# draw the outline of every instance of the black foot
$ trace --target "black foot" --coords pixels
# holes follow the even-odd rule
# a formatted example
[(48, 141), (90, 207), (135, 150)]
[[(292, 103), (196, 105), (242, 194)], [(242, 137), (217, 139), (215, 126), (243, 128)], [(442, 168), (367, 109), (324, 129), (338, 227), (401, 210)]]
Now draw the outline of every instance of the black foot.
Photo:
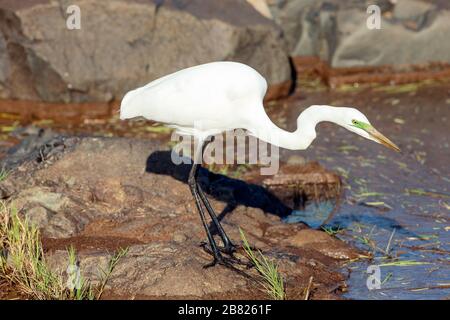
[(233, 243), (229, 242), (225, 247), (220, 247), (219, 249), (220, 251), (229, 255), (233, 255), (237, 250), (237, 248)]
[[(205, 269), (216, 266), (217, 265), (221, 265), (228, 268), (235, 270), (237, 270), (238, 269), (234, 266), (237, 264), (245, 264), (238, 259), (234, 257), (225, 257), (221, 255), (218, 255), (220, 256), (214, 258), (212, 262), (205, 265), (202, 267)], [(210, 253), (210, 251), (204, 250), (206, 251)]]
[(233, 256), (234, 257), (226, 257), (220, 256), (215, 258), (212, 262), (205, 265), (202, 267), (205, 269), (216, 266), (217, 265), (221, 265), (228, 268), (235, 270), (240, 270), (236, 268), (236, 265), (242, 265), (249, 269), (254, 266), (252, 265), (254, 264), (244, 262), (237, 258)]
[[(234, 256), (234, 252), (236, 252), (236, 246), (233, 245), (227, 249), (226, 247), (218, 248), (220, 252), (216, 255), (210, 249), (206, 242), (202, 242), (201, 245), (204, 251), (214, 256), (214, 260), (210, 263), (204, 266), (204, 268), (208, 268), (214, 266), (218, 264), (228, 267), (234, 268), (233, 264), (234, 265), (239, 265), (244, 266), (248, 269), (254, 266), (251, 262), (245, 262), (238, 258)], [(225, 257), (219, 253), (221, 252), (225, 253), (229, 256)]]
[[(222, 247), (218, 246), (218, 249), (219, 251), (228, 255), (232, 255), (237, 252), (237, 249), (242, 247), (234, 245), (233, 243), (229, 242), (226, 246)], [(208, 243), (204, 241), (203, 240), (200, 244), (200, 246), (204, 247), (208, 246)], [(211, 252), (210, 250), (209, 252)]]
[(222, 260), (222, 258), (216, 259), (218, 258), (214, 258), (214, 260), (212, 262), (205, 265), (203, 265), (204, 270), (205, 269), (216, 266), (217, 264), (221, 264)]

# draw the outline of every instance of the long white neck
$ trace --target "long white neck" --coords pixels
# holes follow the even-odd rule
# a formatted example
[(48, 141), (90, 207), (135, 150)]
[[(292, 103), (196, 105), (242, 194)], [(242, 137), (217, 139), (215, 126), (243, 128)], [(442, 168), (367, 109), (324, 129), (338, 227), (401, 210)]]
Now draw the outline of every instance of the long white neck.
[(299, 116), (297, 120), (297, 128), (293, 133), (282, 129), (275, 125), (265, 113), (259, 117), (258, 116), (256, 121), (252, 121), (254, 125), (249, 130), (258, 138), (262, 140), (286, 149), (295, 150), (306, 150), (316, 137), (316, 132), (315, 127), (320, 122), (327, 121), (342, 125), (342, 114), (345, 108), (336, 107), (324, 105), (313, 105), (304, 110)]

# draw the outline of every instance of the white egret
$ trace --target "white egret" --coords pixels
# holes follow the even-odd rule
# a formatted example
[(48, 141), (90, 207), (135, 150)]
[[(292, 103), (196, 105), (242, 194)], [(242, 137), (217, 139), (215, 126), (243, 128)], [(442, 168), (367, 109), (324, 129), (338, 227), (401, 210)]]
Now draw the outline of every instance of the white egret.
[[(190, 172), (188, 182), (196, 203), (214, 257), (213, 266), (217, 263), (226, 264), (221, 251), (231, 255), (235, 248), (220, 224), (215, 213), (196, 179), (199, 167), (202, 163), (204, 149), (210, 141), (208, 138), (220, 133), (238, 128), (243, 129), (260, 139), (283, 148), (294, 150), (305, 150), (316, 137), (315, 125), (323, 121), (333, 122), (363, 137), (399, 151), (397, 146), (374, 128), (364, 114), (353, 108), (316, 105), (309, 107), (300, 114), (297, 120), (297, 129), (292, 133), (277, 127), (270, 119), (263, 108), (263, 99), (267, 89), (267, 82), (256, 70), (242, 63), (230, 62), (213, 62), (184, 69), (155, 80), (144, 86), (128, 92), (122, 100), (120, 114), (121, 120), (140, 117), (156, 121), (177, 129), (179, 133), (194, 136), (199, 142), (194, 157), (194, 163)], [(219, 249), (207, 225), (202, 203), (208, 212), (222, 240), (224, 247)]]

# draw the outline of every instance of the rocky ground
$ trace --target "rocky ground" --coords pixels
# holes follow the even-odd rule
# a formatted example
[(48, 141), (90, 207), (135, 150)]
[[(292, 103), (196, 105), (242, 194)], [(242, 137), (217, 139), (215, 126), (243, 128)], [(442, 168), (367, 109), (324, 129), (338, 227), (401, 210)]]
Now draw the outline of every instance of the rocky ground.
[[(357, 252), (325, 233), (309, 229), (300, 221), (321, 220), (318, 210), (307, 208), (289, 217), (290, 225), (283, 217), (293, 202), (278, 193), (269, 194), (251, 171), (235, 171), (219, 167), (201, 171), (202, 183), (219, 212), (223, 212), (225, 229), (239, 242), (238, 226), (243, 228), (252, 242), (270, 256), (279, 260), (288, 281), (288, 298), (302, 298), (301, 292), (312, 274), (314, 289), (312, 299), (336, 297), (331, 289), (349, 284), (351, 289), (343, 296), (351, 298), (440, 298), (448, 296), (448, 263), (445, 258), (448, 253), (448, 137), (447, 130), (449, 98), (448, 82), (428, 82), (395, 86), (343, 86), (331, 92), (322, 86), (301, 88), (291, 98), (266, 105), (269, 116), (282, 127), (293, 131), (297, 115), (308, 105), (322, 103), (344, 106), (354, 105), (365, 113), (375, 126), (399, 145), (404, 153), (398, 154), (366, 141), (330, 124), (319, 124), (317, 140), (303, 153), (283, 151), (280, 159), (300, 168), (307, 160), (318, 160), (324, 166), (340, 174), (345, 191), (341, 199), (341, 207), (329, 224), (339, 231), (338, 237), (366, 251), (373, 251), (373, 243), (383, 248), (394, 230), (397, 230), (391, 244), (394, 259), (375, 252), (375, 260), (365, 260), (340, 270), (339, 255), (351, 257)], [(83, 272), (94, 279), (98, 276), (98, 265), (103, 267), (116, 248), (127, 246), (131, 249), (113, 274), (106, 298), (156, 297), (163, 291), (155, 283), (170, 283), (172, 276), (182, 285), (190, 286), (174, 272), (186, 268), (198, 279), (204, 271), (210, 277), (221, 276), (236, 280), (235, 284), (201, 285), (195, 288), (197, 297), (266, 297), (253, 281), (222, 268), (204, 270), (200, 268), (211, 259), (198, 245), (205, 238), (186, 183), (187, 167), (176, 168), (168, 164), (169, 131), (148, 122), (125, 123), (113, 118), (92, 118), (80, 116), (80, 109), (66, 105), (43, 105), (28, 103), (21, 116), (22, 125), (33, 124), (53, 129), (42, 130), (32, 127), (16, 128), (18, 118), (12, 110), (0, 115), (4, 131), (15, 130), (1, 136), (2, 165), (14, 170), (0, 188), (3, 198), (12, 199), (32, 218), (43, 227), (45, 246), (53, 266), (62, 270), (67, 264), (65, 248), (73, 243), (80, 252)], [(367, 264), (382, 261), (413, 260), (424, 265), (404, 267), (383, 267), (383, 276), (392, 275), (384, 290), (368, 291), (365, 285)], [(67, 136), (113, 136), (129, 138), (55, 138), (61, 133)], [(171, 271), (167, 277), (154, 278), (152, 274), (161, 275), (166, 269)], [(129, 279), (127, 283), (118, 285), (120, 278)], [(368, 237), (372, 238), (368, 245), (360, 240)], [(348, 267), (352, 270), (350, 279), (346, 271)], [(101, 115), (88, 110), (93, 117)], [(245, 270), (253, 277), (255, 271)], [(152, 261), (161, 261), (162, 267)]]
[[(49, 262), (54, 269), (63, 272), (67, 269), (67, 247), (73, 245), (78, 250), (82, 274), (95, 282), (116, 248), (129, 247), (129, 252), (118, 264), (109, 281), (105, 298), (268, 298), (256, 281), (257, 275), (254, 269), (245, 269), (240, 273), (221, 266), (206, 269), (202, 267), (212, 259), (200, 246), (205, 237), (192, 197), (186, 182), (189, 165), (174, 166), (170, 161), (170, 154), (167, 148), (156, 142), (121, 138), (55, 138), (45, 147), (25, 158), (0, 185), (2, 197), (11, 200), (14, 206), (34, 223), (41, 227), (44, 247)], [(284, 224), (280, 218), (289, 211), (283, 203), (262, 187), (210, 172), (204, 168), (199, 176), (206, 192), (212, 197), (212, 204), (221, 215), (224, 227), (234, 241), (240, 244), (239, 227), (245, 232), (250, 243), (278, 262), (286, 281), (287, 296), (291, 299), (301, 299), (312, 276), (311, 299), (337, 298), (337, 293), (345, 289), (345, 275), (338, 272), (339, 262), (357, 257), (358, 252), (322, 231), (313, 230), (303, 224)]]
[[(294, 83), (301, 89), (287, 99), (268, 104), (269, 115), (282, 127), (294, 129), (297, 114), (308, 105), (321, 103), (358, 107), (405, 151), (402, 155), (393, 155), (362, 140), (348, 137), (348, 132), (322, 123), (315, 144), (293, 162), (299, 167), (307, 159), (316, 160), (338, 172), (345, 181), (347, 193), (344, 204), (333, 223), (347, 227), (353, 240), (362, 235), (351, 233), (363, 223), (386, 231), (399, 230), (398, 248), (408, 256), (432, 265), (431, 269), (410, 269), (411, 283), (426, 286), (447, 283), (447, 262), (439, 255), (448, 254), (448, 133), (448, 81), (436, 82), (431, 79), (448, 79), (450, 74), (448, 40), (450, 6), (446, 0), (338, 0), (260, 0), (200, 1), (75, 1), (82, 11), (82, 29), (67, 30), (65, 8), (74, 1), (26, 0), (0, 0), (0, 149), (3, 167), (14, 170), (0, 186), (1, 198), (12, 201), (28, 217), (42, 228), (47, 255), (55, 269), (64, 270), (67, 264), (65, 250), (72, 243), (79, 250), (82, 272), (91, 279), (98, 279), (99, 270), (118, 247), (130, 247), (129, 254), (121, 260), (109, 283), (107, 297), (178, 298), (184, 297), (209, 298), (267, 297), (255, 284), (255, 270), (237, 273), (222, 267), (202, 270), (211, 257), (198, 246), (204, 237), (186, 182), (187, 166), (173, 167), (168, 162), (168, 131), (146, 123), (136, 125), (119, 122), (115, 113), (118, 101), (126, 91), (181, 68), (216, 60), (233, 60), (247, 63), (262, 73), (269, 82), (268, 100), (288, 96)], [(235, 241), (239, 241), (238, 227), (242, 227), (253, 244), (278, 261), (287, 282), (288, 298), (301, 298), (311, 276), (313, 280), (311, 299), (330, 298), (345, 287), (345, 275), (336, 272), (340, 260), (355, 257), (357, 252), (338, 240), (302, 224), (286, 224), (281, 220), (290, 210), (288, 203), (265, 189), (251, 175), (230, 177), (204, 169), (202, 173), (202, 183), (222, 217), (225, 227)], [(366, 28), (368, 4), (377, 4), (381, 10), (381, 30)], [(20, 123), (52, 128), (67, 135), (64, 139), (51, 131), (28, 127), (17, 129)], [(367, 295), (364, 269), (356, 291), (356, 297)], [(319, 81), (302, 78), (312, 72), (337, 91), (328, 91)], [(403, 279), (388, 292), (403, 294)], [(7, 297), (14, 296), (15, 289), (0, 284)], [(365, 82), (385, 83), (389, 85), (363, 88)], [(125, 136), (131, 139), (112, 139), (86, 136)], [(281, 158), (290, 159), (294, 154), (283, 150)], [(435, 256), (424, 250), (421, 246), (432, 246)], [(389, 205), (368, 208), (365, 202)], [(360, 194), (378, 194), (373, 198), (361, 198)], [(378, 241), (387, 237), (370, 233)], [(427, 237), (440, 241), (423, 243)]]

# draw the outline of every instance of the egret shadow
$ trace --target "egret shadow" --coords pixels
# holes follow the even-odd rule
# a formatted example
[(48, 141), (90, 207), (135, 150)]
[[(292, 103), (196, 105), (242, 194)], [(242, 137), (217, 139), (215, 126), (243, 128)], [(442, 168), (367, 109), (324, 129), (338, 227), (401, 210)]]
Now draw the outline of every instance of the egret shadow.
[[(291, 214), (293, 209), (286, 205), (277, 197), (265, 188), (259, 185), (228, 177), (224, 175), (211, 172), (205, 168), (201, 166), (197, 180), (204, 192), (215, 199), (226, 203), (226, 206), (218, 216), (219, 221), (223, 219), (227, 214), (231, 212), (239, 205), (261, 209), (265, 212), (271, 214), (284, 218)], [(146, 167), (146, 172), (155, 174), (168, 175), (186, 184), (192, 164), (184, 163), (177, 165), (172, 162), (171, 155), (171, 151), (155, 151), (147, 158)], [(404, 229), (395, 219), (377, 216), (373, 218), (371, 214), (361, 215), (355, 215), (355, 211), (360, 212), (361, 208), (358, 206), (351, 207), (346, 206), (345, 211), (349, 213), (343, 217), (333, 218), (328, 225), (333, 225), (337, 223), (342, 227), (350, 226), (351, 222), (360, 221), (375, 225), (382, 229), (386, 229), (395, 227), (400, 234), (412, 234), (409, 231)], [(211, 233), (217, 232), (210, 226)]]
[[(265, 212), (283, 217), (287, 216), (292, 212), (292, 208), (288, 207), (278, 198), (263, 187), (240, 180), (231, 178), (223, 175), (211, 172), (205, 168), (201, 166), (197, 180), (203, 191), (215, 199), (227, 203), (226, 207), (218, 216), (219, 221), (223, 219), (226, 215), (234, 210), (239, 205), (261, 209)], [(192, 164), (183, 163), (178, 165), (172, 162), (170, 151), (155, 151), (148, 157), (146, 165), (146, 172), (171, 176), (180, 181), (187, 184), (189, 174)]]

